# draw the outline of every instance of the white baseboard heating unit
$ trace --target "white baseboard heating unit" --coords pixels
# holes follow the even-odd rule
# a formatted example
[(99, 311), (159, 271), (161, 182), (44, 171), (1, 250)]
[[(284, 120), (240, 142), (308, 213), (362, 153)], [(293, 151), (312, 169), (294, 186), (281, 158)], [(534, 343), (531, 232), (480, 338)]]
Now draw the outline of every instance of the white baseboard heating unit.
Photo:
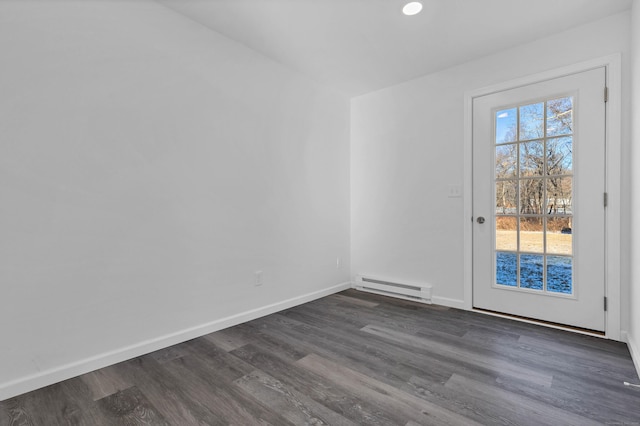
[(378, 294), (393, 297), (429, 304), (433, 303), (431, 302), (432, 285), (424, 283), (411, 283), (368, 276), (361, 275), (356, 277), (356, 281), (353, 287), (359, 290)]

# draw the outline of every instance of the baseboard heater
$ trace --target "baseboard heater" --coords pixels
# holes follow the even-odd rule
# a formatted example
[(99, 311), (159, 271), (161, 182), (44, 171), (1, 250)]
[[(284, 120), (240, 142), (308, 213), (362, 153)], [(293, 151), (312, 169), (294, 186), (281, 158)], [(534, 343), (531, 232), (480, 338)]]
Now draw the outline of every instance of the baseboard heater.
[(432, 304), (431, 295), (432, 285), (424, 283), (410, 283), (362, 275), (357, 277), (354, 286), (358, 290), (409, 300), (428, 304)]

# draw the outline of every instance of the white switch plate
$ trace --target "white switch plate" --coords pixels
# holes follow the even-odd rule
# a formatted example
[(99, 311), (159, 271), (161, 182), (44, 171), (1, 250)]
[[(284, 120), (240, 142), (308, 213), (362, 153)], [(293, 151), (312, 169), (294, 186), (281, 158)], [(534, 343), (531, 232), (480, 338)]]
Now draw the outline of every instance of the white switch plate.
[(448, 187), (448, 197), (451, 198), (458, 198), (462, 196), (462, 188), (460, 184), (449, 184)]

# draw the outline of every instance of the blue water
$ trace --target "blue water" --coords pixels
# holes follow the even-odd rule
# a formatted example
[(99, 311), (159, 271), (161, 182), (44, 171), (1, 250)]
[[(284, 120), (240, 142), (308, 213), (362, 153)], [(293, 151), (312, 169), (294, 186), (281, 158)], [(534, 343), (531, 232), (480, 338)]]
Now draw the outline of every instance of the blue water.
[[(547, 291), (568, 294), (572, 294), (572, 258), (561, 256), (547, 256)], [(543, 290), (543, 255), (538, 255), (522, 254), (520, 257), (520, 282), (521, 288), (525, 288), (539, 290)], [(498, 284), (514, 287), (517, 287), (517, 255), (513, 253), (497, 252), (496, 267), (496, 279)]]

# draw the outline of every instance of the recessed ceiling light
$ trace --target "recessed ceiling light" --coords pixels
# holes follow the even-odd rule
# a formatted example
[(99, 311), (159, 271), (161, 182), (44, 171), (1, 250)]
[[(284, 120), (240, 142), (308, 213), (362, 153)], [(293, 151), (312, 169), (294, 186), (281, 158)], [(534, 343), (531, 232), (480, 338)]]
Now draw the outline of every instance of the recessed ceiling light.
[(422, 10), (423, 6), (420, 2), (408, 2), (403, 8), (403, 13), (406, 15), (410, 16), (418, 14)]

